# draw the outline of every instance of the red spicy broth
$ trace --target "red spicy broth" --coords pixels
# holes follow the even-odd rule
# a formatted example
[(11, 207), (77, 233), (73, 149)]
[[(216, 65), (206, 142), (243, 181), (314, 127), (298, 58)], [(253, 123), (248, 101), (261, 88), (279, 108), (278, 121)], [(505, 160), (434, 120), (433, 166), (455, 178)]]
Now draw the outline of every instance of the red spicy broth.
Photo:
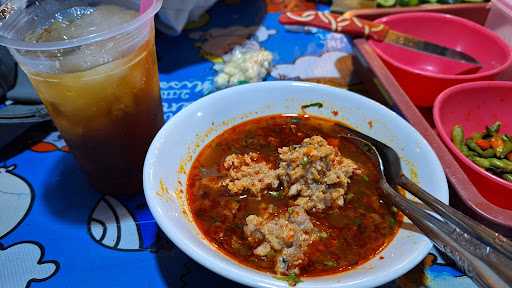
[(379, 177), (377, 167), (368, 154), (355, 144), (338, 135), (346, 135), (346, 129), (341, 123), (319, 117), (299, 115), (272, 115), (249, 120), (226, 130), (206, 145), (194, 160), (187, 180), (187, 199), (194, 221), (205, 237), (226, 255), (240, 263), (259, 270), (274, 273), (275, 258), (257, 256), (252, 252), (256, 247), (248, 241), (243, 228), (249, 215), (258, 213), (260, 205), (271, 204), (281, 210), (287, 210), (292, 204), (289, 198), (276, 198), (266, 194), (259, 199), (248, 197), (241, 199), (230, 195), (226, 188), (215, 184), (225, 177), (223, 162), (228, 155), (256, 152), (275, 168), (279, 162), (278, 148), (299, 144), (306, 138), (318, 135), (326, 139), (328, 144), (338, 149), (343, 156), (352, 160), (365, 171), (364, 175), (354, 174), (344, 196), (344, 203), (342, 207), (328, 209), (321, 212), (307, 212), (314, 226), (328, 232), (326, 237), (311, 242), (304, 254), (307, 258), (300, 270), (300, 276), (318, 276), (348, 270), (369, 260), (389, 243), (398, 232), (402, 216), (385, 201), (381, 190), (378, 185)]

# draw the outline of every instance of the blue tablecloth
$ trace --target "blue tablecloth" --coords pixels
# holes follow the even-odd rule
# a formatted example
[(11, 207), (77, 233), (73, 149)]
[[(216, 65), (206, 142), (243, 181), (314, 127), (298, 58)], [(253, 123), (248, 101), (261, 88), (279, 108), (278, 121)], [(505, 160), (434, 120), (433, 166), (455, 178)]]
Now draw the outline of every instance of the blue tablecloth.
[[(53, 132), (42, 142), (0, 165), (0, 287), (10, 288), (31, 286), (36, 287), (237, 287), (241, 286), (211, 272), (195, 262), (172, 244), (158, 228), (147, 207), (143, 196), (132, 198), (114, 198), (99, 194), (91, 188), (58, 132)], [(342, 86), (349, 80), (350, 62), (333, 63), (351, 53), (351, 40), (340, 34), (317, 31), (308, 34), (287, 32), (277, 23), (278, 13), (268, 13), (265, 1), (244, 1), (240, 4), (222, 0), (178, 37), (171, 37), (159, 32), (157, 38), (162, 101), (166, 120), (194, 101), (214, 91), (213, 79), (217, 73), (213, 68), (215, 59), (207, 50), (223, 41), (221, 37), (251, 33), (247, 38), (255, 47), (262, 47), (273, 53), (273, 72), (264, 80), (287, 79), (327, 79), (340, 78), (337, 73), (341, 70), (343, 80), (333, 81)], [(475, 287), (468, 278), (443, 261), (433, 249), (431, 254), (416, 269), (385, 287)]]

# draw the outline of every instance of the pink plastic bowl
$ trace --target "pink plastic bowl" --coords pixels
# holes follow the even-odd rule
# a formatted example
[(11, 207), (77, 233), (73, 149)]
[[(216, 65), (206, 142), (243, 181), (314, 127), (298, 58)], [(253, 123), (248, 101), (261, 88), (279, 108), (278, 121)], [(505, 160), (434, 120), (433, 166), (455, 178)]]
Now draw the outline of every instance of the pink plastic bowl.
[(384, 23), (394, 30), (415, 36), (419, 38), (462, 51), (472, 56), (480, 62), (482, 66), (481, 70), (475, 74), (464, 75), (446, 74), (447, 66), (459, 64), (458, 62), (405, 48), (395, 45), (371, 40), (370, 43), (402, 88), (416, 105), (426, 107), (431, 107), (436, 97), (443, 91), (450, 87), (467, 82), (486, 80), (495, 80), (512, 62), (511, 50), (503, 40), (493, 32), (473, 22), (457, 17), (445, 14), (435, 13), (406, 13), (392, 15), (379, 19), (375, 22)]
[(512, 134), (512, 82), (492, 81), (484, 81), (462, 84), (451, 88), (443, 92), (435, 101), (433, 111), (436, 128), (443, 141), (455, 156), (464, 171), (483, 197), (496, 206), (506, 209), (512, 210), (512, 183), (508, 182), (485, 171), (464, 156), (451, 141), (451, 131), (454, 125), (458, 124), (463, 126), (466, 137), (475, 132), (482, 131), (487, 126), (498, 120), (503, 123), (501, 131)]

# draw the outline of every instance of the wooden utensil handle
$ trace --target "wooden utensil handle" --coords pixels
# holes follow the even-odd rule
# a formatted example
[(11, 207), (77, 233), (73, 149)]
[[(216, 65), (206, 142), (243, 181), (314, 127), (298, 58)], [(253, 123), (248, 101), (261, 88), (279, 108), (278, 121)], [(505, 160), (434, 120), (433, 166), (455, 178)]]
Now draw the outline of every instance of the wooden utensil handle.
[(371, 38), (378, 41), (383, 41), (389, 29), (388, 27), (383, 24), (376, 23), (355, 17), (347, 17), (327, 12), (315, 11), (305, 11), (301, 12), (287, 12), (282, 14), (279, 19), (280, 23), (284, 25), (294, 25), (311, 26), (328, 30), (335, 32), (345, 33), (357, 37)]

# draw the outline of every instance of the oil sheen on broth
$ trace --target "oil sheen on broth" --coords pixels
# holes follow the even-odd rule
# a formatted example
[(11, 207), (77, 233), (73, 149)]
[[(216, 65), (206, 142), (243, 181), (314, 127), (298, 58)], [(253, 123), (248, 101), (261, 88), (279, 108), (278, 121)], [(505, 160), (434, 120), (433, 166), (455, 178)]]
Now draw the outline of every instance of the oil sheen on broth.
[(318, 117), (293, 115), (274, 115), (254, 119), (241, 123), (225, 131), (206, 145), (194, 161), (190, 171), (187, 186), (187, 198), (195, 223), (206, 238), (225, 254), (238, 262), (259, 270), (284, 275), (317, 276), (345, 271), (365, 262), (386, 246), (396, 234), (401, 222), (400, 214), (384, 201), (382, 192), (378, 185), (379, 176), (376, 164), (360, 147), (340, 136), (346, 134), (346, 129), (340, 123)]

